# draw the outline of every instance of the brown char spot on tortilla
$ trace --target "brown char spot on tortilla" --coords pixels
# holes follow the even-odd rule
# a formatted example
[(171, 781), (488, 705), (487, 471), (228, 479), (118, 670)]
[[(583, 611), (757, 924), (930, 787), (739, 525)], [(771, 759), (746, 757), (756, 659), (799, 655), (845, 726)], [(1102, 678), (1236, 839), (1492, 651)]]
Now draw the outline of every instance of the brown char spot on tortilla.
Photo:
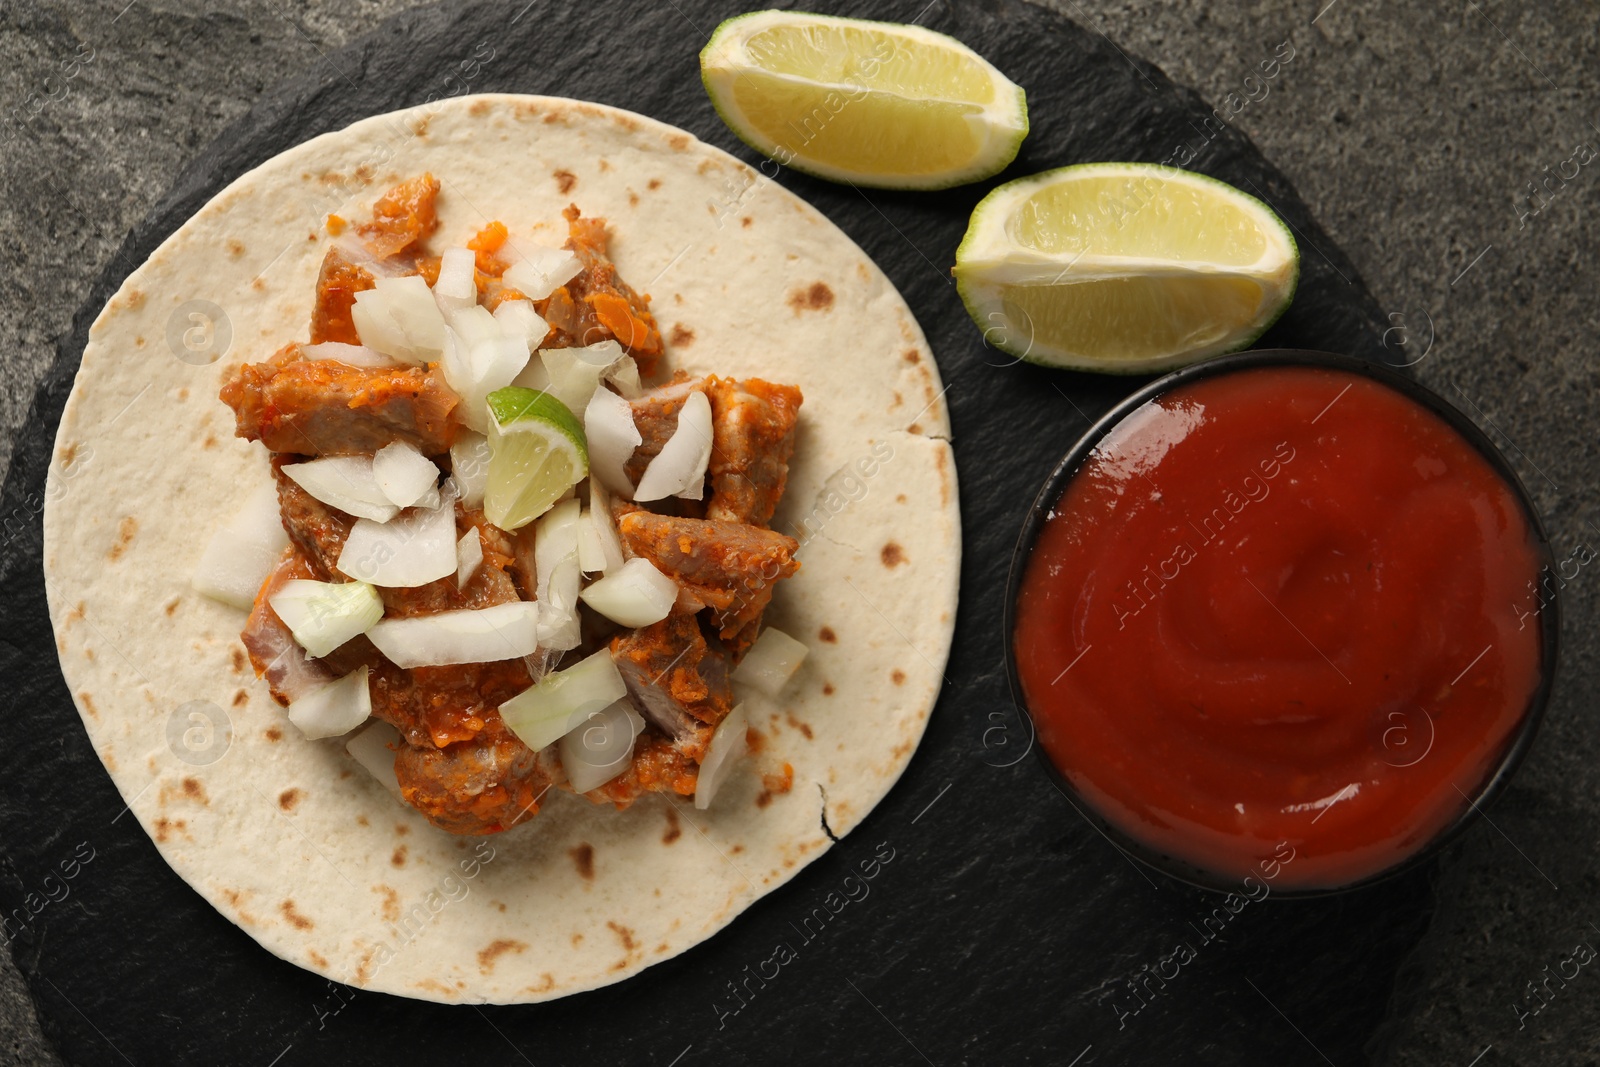
[(302, 795), (302, 791), (297, 788), (291, 788), (281, 792), (278, 798), (278, 802), (280, 809), (287, 812), (295, 809)]
[(237, 258), (243, 255), (245, 251), (245, 246), (238, 239), (230, 239), (226, 245), (229, 255), (233, 258)]
[(632, 931), (628, 928), (614, 921), (607, 920), (607, 925), (618, 937), (626, 951), (632, 953), (636, 947)]
[(521, 953), (527, 950), (528, 945), (521, 941), (506, 939), (496, 939), (477, 953), (480, 972), (487, 975), (492, 972), (499, 957), (507, 952)]
[(307, 953), (309, 959), (317, 966), (326, 970), (330, 965), (326, 957), (315, 950), (308, 950)]
[(384, 899), (381, 908), (382, 917), (389, 922), (396, 922), (400, 915), (400, 900), (398, 892), (388, 885), (380, 884), (373, 887), (373, 891), (383, 893)]
[(787, 302), (797, 315), (806, 310), (827, 312), (833, 306), (835, 299), (833, 291), (822, 281), (816, 281), (806, 288), (798, 288), (790, 292)]
[(248, 702), (248, 692), (244, 689), (238, 689), (235, 694), (232, 701), (233, 707), (244, 707)]
[(907, 504), (907, 496), (902, 493), (896, 495), (896, 501), (901, 504)]
[(823, 695), (833, 695), (835, 691), (834, 686), (830, 683), (824, 683), (822, 689)]
[(314, 927), (314, 922), (297, 911), (293, 901), (285, 899), (280, 906), (280, 910), (288, 921), (298, 929), (308, 930)]
[(410, 827), (402, 823), (395, 823), (395, 831), (397, 835), (403, 836), (409, 833)]
[[(791, 712), (786, 712), (786, 716), (789, 726), (803, 734), (808, 740), (813, 738), (813, 732), (809, 724), (800, 720)], [(823, 688), (825, 692), (831, 693), (832, 689), (831, 685), (828, 685)]]
[(906, 679), (905, 673), (899, 669), (894, 669), (891, 673), (891, 680), (896, 686), (903, 685)]
[(187, 837), (186, 830), (186, 821), (179, 819), (169, 820), (164, 817), (158, 817), (154, 823), (156, 830), (156, 839), (158, 843), (165, 843), (177, 833), (184, 833)]
[(679, 133), (671, 135), (667, 138), (667, 142), (672, 149), (679, 151), (684, 151), (688, 149), (692, 139), (686, 134)]
[(70, 442), (63, 447), (58, 454), (60, 465), (64, 468), (72, 465), (77, 453), (78, 444), (75, 442)]
[(136, 309), (142, 306), (145, 300), (145, 295), (143, 291), (136, 288), (131, 288), (127, 294), (127, 306), (131, 309)]
[(920, 355), (916, 349), (907, 349), (904, 353), (903, 357), (906, 362), (914, 364), (920, 362)]
[(741, 219), (741, 226), (744, 228), (750, 228), (753, 224), (753, 218), (749, 216), (743, 216)]
[(908, 428), (908, 433), (920, 435), (922, 432), (922, 428), (919, 423), (912, 423)]
[(657, 178), (651, 178), (647, 183), (647, 190), (654, 191), (660, 188), (661, 184), (661, 180)]
[(473, 103), (469, 108), (469, 114), (476, 116), (481, 116), (487, 114), (490, 109), (490, 105), (488, 101), (480, 98)]
[(627, 193), (630, 206), (637, 206), (640, 201), (638, 194), (630, 188)]
[(281, 740), (283, 736), (282, 730), (278, 727), (274, 725), (267, 728), (264, 732), (264, 736), (271, 742), (277, 742)]
[(687, 347), (695, 341), (695, 331), (681, 323), (674, 323), (668, 338), (671, 345), (678, 347)]
[(562, 195), (568, 194), (576, 184), (577, 180), (576, 174), (564, 169), (554, 171), (552, 175), (556, 180), (559, 191)]
[(569, 855), (572, 859), (579, 875), (586, 880), (594, 880), (594, 847), (588, 843), (582, 843), (568, 850)]
[(892, 541), (885, 544), (882, 548), (880, 554), (881, 561), (886, 568), (892, 568), (904, 562), (906, 557), (902, 548), (898, 543)]
[(117, 539), (108, 552), (108, 559), (115, 561), (121, 557), (137, 533), (138, 525), (137, 520), (131, 516), (126, 516), (119, 522)]
[(363, 814), (358, 814), (356, 820), (358, 824), (364, 827), (369, 827), (370, 823), (367, 817)]
[(665, 810), (668, 826), (661, 839), (663, 844), (669, 845), (675, 842), (682, 834), (679, 817), (676, 809), (669, 804)]
[(193, 777), (185, 777), (181, 783), (184, 795), (192, 800), (196, 800), (203, 805), (209, 805), (209, 800), (205, 790), (200, 781)]
[(824, 642), (832, 644), (836, 644), (838, 640), (836, 633), (831, 627), (824, 626), (819, 629), (819, 638)]
[(98, 712), (89, 693), (85, 690), (78, 693), (78, 697), (84, 708), (89, 714), (91, 718), (98, 719)]
[(169, 617), (173, 615), (181, 601), (181, 597), (175, 597), (164, 605), (163, 611)]
[(232, 670), (236, 673), (242, 673), (248, 661), (245, 653), (242, 648), (236, 646), (230, 649), (230, 665)]
[(408, 851), (408, 846), (401, 845), (396, 847), (391, 856), (391, 865), (397, 868), (403, 867), (406, 862)]

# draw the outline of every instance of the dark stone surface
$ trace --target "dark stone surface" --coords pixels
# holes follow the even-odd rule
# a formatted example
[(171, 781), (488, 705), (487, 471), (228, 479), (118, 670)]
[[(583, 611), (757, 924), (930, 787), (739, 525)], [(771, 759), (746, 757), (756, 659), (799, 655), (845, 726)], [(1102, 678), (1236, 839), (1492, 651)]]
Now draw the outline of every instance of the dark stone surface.
[[(32, 769), (0, 785), (1, 901), (8, 909), (87, 840), (95, 857), (12, 947), (67, 1062), (281, 1062), (364, 1061), (449, 1052), (505, 1060), (509, 1041), (533, 1061), (716, 1062), (767, 1056), (786, 1061), (1067, 1063), (1092, 1044), (1081, 1063), (1400, 1062), (1504, 1062), (1585, 1063), (1594, 1057), (1596, 999), (1577, 978), (1519, 1033), (1510, 1007), (1581, 938), (1595, 916), (1595, 738), (1577, 703), (1595, 669), (1582, 633), (1594, 610), (1581, 578), (1568, 593), (1568, 669), (1531, 764), (1485, 824), (1429, 870), (1363, 893), (1327, 901), (1252, 905), (1122, 1031), (1111, 1005), (1127, 975), (1165, 954), (1215, 901), (1142, 876), (1067, 810), (1030, 760), (1006, 769), (1024, 734), (1006, 709), (996, 618), (1009, 543), (1034, 488), (1083, 425), (1131, 384), (1016, 367), (981, 347), (943, 275), (978, 187), (930, 197), (855, 192), (785, 175), (784, 182), (835, 218), (892, 275), (927, 330), (950, 386), (968, 551), (951, 684), (906, 779), (857, 833), (710, 943), (616, 988), (532, 1009), (443, 1009), (360, 993), (320, 1030), (315, 1013), (338, 1004), (321, 981), (269, 958), (177, 881), (128, 817), (85, 742), (55, 670), (36, 574), (37, 522), (25, 493), (41, 481), (46, 430), (65, 392), (44, 393), (34, 424), (20, 434), (2, 508), (28, 529), (5, 543), (8, 767)], [(24, 297), (0, 310), (25, 346), (64, 332), (71, 307), (97, 308), (115, 282), (222, 182), (281, 147), (364, 114), (423, 99), (453, 62), (487, 38), (504, 58), (470, 87), (584, 95), (669, 119), (751, 160), (714, 118), (694, 75), (694, 53), (726, 8), (676, 3), (623, 17), (583, 9), (562, 20), (558, 36), (597, 44), (552, 51), (549, 34), (504, 27), (520, 3), (466, 16), (485, 21), (429, 37), (427, 13), (345, 53), (318, 54), (346, 28), (324, 11), (293, 24), (207, 11), (130, 9), (149, 25), (119, 38), (114, 15), (74, 23), (62, 5), (6, 12), (3, 43), (54, 71), (84, 41), (120, 41), (119, 67), (89, 65), (30, 122), (23, 146), (66, 154), (7, 163), (46, 225), (11, 214), (0, 234), (25, 257)], [(1373, 146), (1329, 137), (1333, 166), (1311, 153), (1296, 176), (1330, 193), (1336, 234), (1387, 271), (1382, 218), (1402, 203), (1452, 223), (1443, 278), (1403, 289), (1410, 322), (1426, 308), (1439, 328), (1419, 373), (1494, 425), (1547, 510), (1558, 552), (1581, 537), (1593, 506), (1592, 381), (1580, 342), (1595, 313), (1573, 290), (1585, 254), (1532, 264), (1514, 210), (1472, 215), (1473, 201), (1399, 172), (1390, 190), (1360, 163)], [(1067, 2), (1068, 13), (1121, 37), (1214, 36), (1227, 43), (1202, 80), (1217, 101), (1287, 37), (1298, 56), (1234, 123), (1332, 121), (1392, 104), (1416, 80), (1452, 80), (1451, 35), (1480, 34), (1495, 44), (1492, 74), (1513, 91), (1536, 78), (1485, 24), (1525, 37), (1497, 6), (1450, 18), (1407, 39), (1410, 66), (1399, 72), (1342, 3), (1311, 26), (1274, 5), (1217, 5), (1146, 21), (1123, 8)], [(1185, 139), (1197, 100), (1094, 34), (1012, 5), (946, 6), (927, 8), (924, 23), (967, 39), (1028, 87), (1035, 132), (1009, 175), (1094, 158), (1165, 158)], [(1253, 181), (1299, 230), (1307, 269), (1294, 310), (1265, 340), (1379, 355), (1388, 320), (1282, 179), (1231, 129), (1192, 165), (1238, 183)], [(271, 64), (249, 65), (219, 92), (213, 73), (228, 50), (258, 49), (313, 74), (274, 93), (179, 179), (175, 191), (114, 258), (105, 250), (167, 183), (133, 164), (121, 185), (88, 164), (99, 148), (141, 159), (106, 115), (144, 116), (161, 139), (168, 176)], [(740, 978), (880, 840), (897, 850), (867, 899), (845, 911), (721, 1030), (715, 1005), (733, 1006), (724, 983)], [(1576, 104), (1547, 133), (1498, 109), (1488, 143), (1534, 141), (1539, 166), (1564, 160), (1583, 133)], [(1579, 184), (1529, 222), (1575, 242), (1588, 234), (1562, 215), (1589, 196)], [(47, 236), (57, 227), (110, 265), (100, 284)], [(124, 92), (96, 112), (77, 90), (103, 75)], [(52, 383), (69, 377), (82, 337), (65, 336)], [(916, 18), (918, 4), (873, 6), (879, 18)], [(1462, 149), (1447, 144), (1425, 159), (1445, 171)], [(19, 1025), (18, 1062), (44, 1053)], [(1374, 127), (1430, 126), (1414, 113)], [(74, 150), (94, 181), (71, 182)], [(1339, 176), (1353, 168), (1357, 187), (1340, 199)], [(354, 19), (381, 6), (348, 4), (338, 14)], [(1381, 91), (1348, 88), (1340, 69)], [(1407, 249), (1427, 236), (1411, 222)]]

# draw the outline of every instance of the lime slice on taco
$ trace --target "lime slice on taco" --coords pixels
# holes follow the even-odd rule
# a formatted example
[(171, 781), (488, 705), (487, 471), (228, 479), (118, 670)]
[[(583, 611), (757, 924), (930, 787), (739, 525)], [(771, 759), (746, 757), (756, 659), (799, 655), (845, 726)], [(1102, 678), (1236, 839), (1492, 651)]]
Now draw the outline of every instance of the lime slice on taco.
[(569, 409), (551, 394), (510, 385), (488, 395), (491, 418), (488, 437), (490, 456), (484, 503), (485, 514), (491, 523), (507, 531), (518, 529), (542, 515), (571, 487), (588, 474), (588, 457), (583, 429)]

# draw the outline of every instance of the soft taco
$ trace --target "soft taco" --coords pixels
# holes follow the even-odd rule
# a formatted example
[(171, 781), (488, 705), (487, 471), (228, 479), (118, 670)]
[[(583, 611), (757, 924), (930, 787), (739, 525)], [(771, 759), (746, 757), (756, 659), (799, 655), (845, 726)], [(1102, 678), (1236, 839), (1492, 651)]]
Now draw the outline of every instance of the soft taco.
[(60, 429), (45, 519), (45, 571), (63, 670), (96, 751), (165, 859), (212, 904), (277, 956), (352, 985), (438, 1001), (534, 1002), (616, 981), (702, 941), (857, 825), (906, 767), (937, 694), (955, 612), (959, 530), (947, 419), (934, 361), (910, 312), (878, 269), (827, 220), (760, 174), (678, 130), (623, 111), (552, 98), (483, 95), (376, 117), (292, 149), (235, 181), (165, 242), (96, 319)]

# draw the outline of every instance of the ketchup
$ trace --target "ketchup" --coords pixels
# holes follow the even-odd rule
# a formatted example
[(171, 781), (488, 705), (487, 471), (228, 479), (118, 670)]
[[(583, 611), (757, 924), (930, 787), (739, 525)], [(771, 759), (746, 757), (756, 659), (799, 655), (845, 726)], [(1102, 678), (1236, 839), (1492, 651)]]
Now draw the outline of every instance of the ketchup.
[(1084, 799), (1112, 824), (1147, 847), (1223, 878), (1244, 878), (1288, 843), (1278, 885), (1304, 888), (1348, 885), (1387, 869), (1419, 850), (1457, 817), (1496, 768), (1540, 684), (1542, 665), (1536, 584), (1543, 556), (1519, 497), (1472, 445), (1439, 417), (1394, 389), (1362, 376), (1322, 367), (1268, 367), (1230, 372), (1175, 388), (1135, 410), (1100, 441), (1043, 523), (1021, 581), (1013, 639), (1018, 674), (1045, 753)]

